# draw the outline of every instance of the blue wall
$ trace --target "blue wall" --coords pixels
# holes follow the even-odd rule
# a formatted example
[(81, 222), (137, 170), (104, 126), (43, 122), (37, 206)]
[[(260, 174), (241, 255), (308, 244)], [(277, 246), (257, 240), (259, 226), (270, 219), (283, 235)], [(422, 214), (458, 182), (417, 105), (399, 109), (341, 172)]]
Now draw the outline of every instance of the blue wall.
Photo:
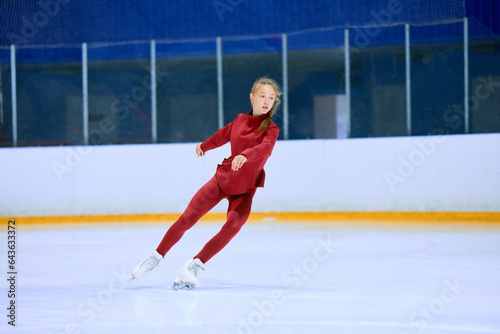
[[(56, 48), (32, 49), (18, 54), (17, 61), (21, 63), (46, 62), (68, 62), (81, 60), (80, 43), (89, 41), (89, 60), (110, 59), (149, 58), (150, 53), (147, 41), (151, 39), (200, 39), (195, 43), (159, 44), (157, 57), (215, 53), (214, 36), (240, 36), (289, 33), (311, 29), (320, 29), (336, 26), (341, 28), (369, 24), (374, 21), (373, 12), (381, 13), (389, 7), (386, 1), (357, 0), (358, 3), (346, 3), (340, 0), (278, 1), (270, 2), (270, 8), (257, 13), (258, 6), (251, 2), (240, 0), (201, 1), (197, 0), (177, 2), (153, 1), (142, 2), (128, 1), (119, 2), (110, 0), (88, 1), (48, 0), (42, 12), (41, 2), (7, 0), (0, 2), (0, 44), (5, 48), (14, 42), (18, 45), (66, 45), (66, 48)], [(406, 0), (392, 0), (405, 8), (401, 13), (390, 17), (389, 24), (394, 25), (409, 22), (418, 25), (432, 18), (446, 22), (460, 20), (465, 14), (470, 20), (470, 39), (498, 38), (500, 32), (500, 2), (496, 0), (465, 0), (465, 8), (460, 8), (460, 0), (443, 0), (439, 2), (421, 2), (418, 12), (413, 10), (414, 4)], [(343, 45), (343, 34), (330, 31), (318, 31), (314, 33), (298, 34), (289, 41), (289, 50), (339, 47)], [(412, 43), (438, 42), (463, 39), (463, 27), (458, 24), (444, 24), (413, 29), (411, 37)], [(352, 47), (375, 45), (399, 44), (404, 42), (404, 36), (398, 28), (386, 27), (377, 31), (377, 38), (361, 38), (352, 42)], [(224, 53), (277, 50), (281, 48), (279, 39), (272, 43), (267, 39), (253, 39), (244, 41), (244, 47), (235, 43), (224, 44)], [(447, 3), (456, 10), (432, 17), (428, 12), (436, 12), (435, 3)], [(98, 43), (133, 41), (145, 41), (145, 43), (105, 46)], [(5, 63), (9, 61), (8, 52), (0, 52), (0, 62)], [(364, 28), (351, 30), (363, 37)], [(358, 8), (367, 8), (363, 13)]]
[[(238, 0), (203, 1), (195, 0), (178, 2), (152, 1), (143, 2), (102, 0), (94, 1), (47, 0), (45, 8), (37, 1), (4, 0), (0, 4), (0, 45), (6, 47), (13, 43), (17, 45), (67, 45), (66, 49), (45, 49), (31, 50), (18, 55), (18, 63), (79, 61), (82, 57), (78, 46), (83, 42), (91, 43), (89, 57), (94, 60), (103, 59), (149, 58), (149, 45), (145, 43), (109, 47), (91, 48), (110, 42), (188, 39), (197, 39), (204, 42), (190, 43), (183, 47), (167, 44), (159, 45), (158, 56), (177, 56), (191, 54), (215, 54), (214, 36), (241, 36), (288, 33), (334, 27), (339, 28), (368, 25), (375, 21), (373, 13), (383, 13), (390, 6), (387, 1), (356, 0), (348, 3), (340, 0), (278, 1), (270, 2), (269, 7), (264, 10), (253, 2)], [(464, 8), (461, 0), (426, 1), (418, 4), (418, 10), (414, 10), (415, 3), (408, 0), (393, 0), (393, 3), (400, 4), (405, 9), (385, 20), (390, 25), (397, 25), (407, 21), (417, 26), (431, 19), (447, 22), (460, 20), (465, 14), (470, 20), (470, 39), (491, 38), (500, 34), (500, 2), (496, 0), (466, 0)], [(458, 40), (464, 38), (462, 25), (445, 24), (419, 28), (411, 32), (412, 43)], [(343, 35), (329, 31), (319, 31), (312, 34), (298, 35), (288, 43), (290, 50), (339, 47), (343, 45)], [(377, 38), (360, 39), (361, 46), (374, 45), (399, 44), (405, 40), (400, 30), (387, 27), (377, 31)], [(280, 50), (280, 40), (274, 46), (262, 38), (245, 41), (247, 50)], [(224, 53), (246, 52), (239, 45), (225, 45)], [(435, 7), (446, 2), (454, 10), (441, 13)], [(9, 62), (8, 53), (0, 52), (0, 62)], [(351, 29), (360, 33), (364, 29)], [(363, 12), (358, 8), (367, 8)]]
[(419, 1), (409, 0), (277, 0), (265, 2), (242, 0), (194, 0), (172, 1), (157, 0), (141, 1), (92, 0), (80, 1), (62, 0), (28, 1), (4, 0), (0, 2), (0, 45), (21, 44), (27, 45), (68, 44), (129, 41), (157, 39), (209, 39), (218, 36), (256, 36), (267, 34), (292, 33), (334, 27), (338, 28), (370, 26), (381, 21), (387, 25), (395, 25), (405, 23), (420, 25), (430, 22), (440, 22), (458, 20), (465, 16), (464, 0)]

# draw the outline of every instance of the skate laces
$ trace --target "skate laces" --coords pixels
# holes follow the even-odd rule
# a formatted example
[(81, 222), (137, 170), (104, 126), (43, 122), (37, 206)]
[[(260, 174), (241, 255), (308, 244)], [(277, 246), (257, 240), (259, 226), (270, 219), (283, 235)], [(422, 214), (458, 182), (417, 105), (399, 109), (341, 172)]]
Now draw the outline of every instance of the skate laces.
[(198, 264), (196, 260), (197, 260), (201, 263), (200, 259), (195, 259), (191, 261), (188, 266), (188, 270), (195, 276), (197, 276), (197, 273), (199, 269), (203, 270), (203, 271), (205, 270), (202, 264)]
[(144, 261), (141, 265), (141, 269), (145, 271), (150, 271), (155, 268), (158, 264), (160, 260), (151, 255), (149, 258)]

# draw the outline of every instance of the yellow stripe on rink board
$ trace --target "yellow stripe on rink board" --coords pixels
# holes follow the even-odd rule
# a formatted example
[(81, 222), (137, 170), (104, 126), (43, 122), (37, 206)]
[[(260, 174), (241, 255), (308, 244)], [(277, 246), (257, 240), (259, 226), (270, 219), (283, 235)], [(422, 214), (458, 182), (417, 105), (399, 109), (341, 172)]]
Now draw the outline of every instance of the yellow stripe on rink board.
[(425, 212), (397, 211), (357, 211), (355, 212), (292, 212), (270, 213), (252, 213), (252, 215), (259, 216), (259, 220), (266, 217), (274, 217), (278, 220), (283, 221), (349, 221), (372, 222), (401, 222), (416, 223), (420, 222), (427, 223), (441, 222), (452, 223), (456, 222), (461, 223), (471, 222), (494, 223), (500, 223), (500, 212)]
[[(344, 222), (348, 221), (357, 222), (378, 222), (401, 223), (487, 223), (500, 224), (500, 212), (420, 212), (398, 211), (376, 211), (372, 212), (362, 211), (356, 212), (253, 212), (250, 216), (249, 221), (258, 222), (268, 222), (272, 221), (285, 222)], [(72, 224), (83, 223), (87, 224), (92, 223), (116, 223), (163, 222), (173, 222), (178, 219), (181, 213), (164, 213), (160, 214), (130, 214), (96, 215), (77, 215), (41, 216), (2, 217), (2, 220), (11, 219), (15, 218), (19, 223), (26, 224)], [(208, 213), (200, 220), (206, 222), (220, 222), (226, 219), (226, 213)]]

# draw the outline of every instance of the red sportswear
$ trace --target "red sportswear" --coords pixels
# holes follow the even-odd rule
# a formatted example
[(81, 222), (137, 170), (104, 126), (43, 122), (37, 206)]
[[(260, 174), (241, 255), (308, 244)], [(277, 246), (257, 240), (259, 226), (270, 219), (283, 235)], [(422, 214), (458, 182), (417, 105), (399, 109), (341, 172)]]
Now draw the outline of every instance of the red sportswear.
[[(231, 140), (231, 156), (218, 165), (215, 176), (209, 181), (196, 193), (179, 219), (169, 228), (156, 250), (163, 256), (179, 241), (185, 232), (189, 229), (205, 214), (224, 198), (228, 199), (229, 203), (226, 222), (221, 229), (203, 248), (195, 257), (205, 263), (224, 248), (246, 222), (250, 214), (253, 197), (257, 187), (263, 187), (265, 179), (264, 165), (271, 154), (279, 133), (279, 129), (272, 121), (265, 131), (258, 131), (259, 124), (268, 116), (252, 117), (252, 111), (248, 114), (239, 114), (234, 121), (218, 131), (201, 145), (201, 150), (205, 152), (223, 145)], [(241, 154), (245, 155), (247, 160), (238, 171), (232, 171), (231, 166), (233, 158)]]
[[(273, 149), (279, 134), (279, 129), (272, 120), (270, 124), (264, 131), (258, 131), (259, 124), (267, 117), (267, 113), (256, 118), (252, 116), (253, 110), (247, 114), (239, 113), (235, 120), (219, 130), (208, 139), (201, 144), (201, 150), (204, 152), (217, 148), (231, 141), (231, 156), (223, 161), (217, 168), (216, 175), (217, 180), (220, 187), (226, 194), (232, 195), (236, 195), (250, 192), (257, 187), (263, 187), (265, 179), (265, 172), (263, 168)], [(243, 155), (248, 159), (238, 171), (233, 171), (231, 168), (232, 160), (238, 155)]]

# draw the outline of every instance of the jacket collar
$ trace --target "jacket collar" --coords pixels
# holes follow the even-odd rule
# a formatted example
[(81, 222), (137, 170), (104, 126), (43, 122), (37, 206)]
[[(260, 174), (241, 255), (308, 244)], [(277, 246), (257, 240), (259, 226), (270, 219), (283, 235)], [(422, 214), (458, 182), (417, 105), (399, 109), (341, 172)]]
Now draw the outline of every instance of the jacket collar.
[(253, 117), (253, 108), (248, 114), (250, 117), (252, 125), (253, 124), (260, 124), (266, 117), (267, 119), (268, 114), (264, 114), (258, 117)]

